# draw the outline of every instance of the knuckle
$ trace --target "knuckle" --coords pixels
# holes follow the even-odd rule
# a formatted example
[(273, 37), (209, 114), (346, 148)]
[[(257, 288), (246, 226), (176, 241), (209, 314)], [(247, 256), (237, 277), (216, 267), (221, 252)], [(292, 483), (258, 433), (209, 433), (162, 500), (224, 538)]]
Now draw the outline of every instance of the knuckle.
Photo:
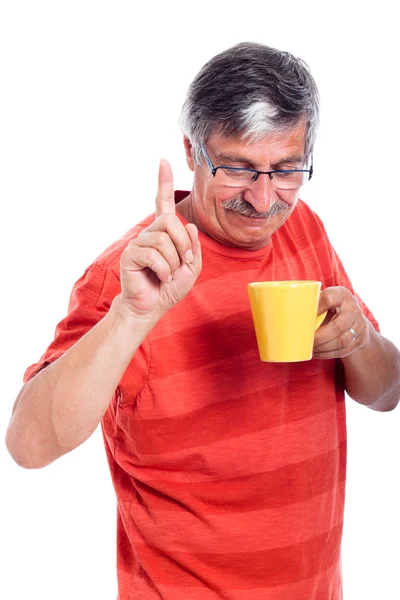
[(350, 292), (349, 291), (346, 287), (342, 286), (336, 286), (336, 288), (334, 288), (336, 291), (342, 298), (347, 296), (351, 296)]
[(136, 248), (137, 246), (137, 238), (133, 239), (125, 246), (124, 252), (129, 252), (132, 248)]
[(124, 261), (130, 258), (135, 251), (137, 250), (137, 246), (134, 239), (127, 244), (121, 255), (121, 260)]
[(159, 254), (157, 250), (153, 248), (149, 247), (145, 249), (144, 248), (145, 255), (145, 259), (147, 263), (150, 267), (150, 264), (155, 264), (155, 266), (158, 262)]
[(167, 232), (160, 232), (157, 234), (155, 246), (158, 248), (164, 248), (167, 246), (171, 243), (171, 239)]
[(167, 226), (171, 225), (177, 218), (176, 215), (175, 215), (171, 213), (165, 213), (167, 214), (160, 215), (159, 219)]
[(331, 288), (328, 288), (324, 290), (324, 300), (326, 305), (330, 307), (333, 302), (333, 294), (331, 290)]

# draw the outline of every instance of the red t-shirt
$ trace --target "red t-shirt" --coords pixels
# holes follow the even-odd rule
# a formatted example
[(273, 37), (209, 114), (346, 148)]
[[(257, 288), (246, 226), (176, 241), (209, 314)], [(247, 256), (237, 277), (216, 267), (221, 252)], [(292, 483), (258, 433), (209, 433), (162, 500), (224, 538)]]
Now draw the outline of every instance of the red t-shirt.
[[(103, 418), (102, 425), (107, 454), (118, 503), (118, 576), (119, 600), (339, 600), (342, 596), (340, 560), (346, 469), (346, 433), (343, 368), (340, 360), (315, 360), (299, 363), (264, 363), (259, 360), (246, 286), (251, 281), (299, 279), (321, 280), (323, 287), (343, 285), (355, 293), (318, 217), (300, 200), (295, 210), (264, 249), (253, 252), (224, 246), (200, 232), (203, 257), (203, 269), (192, 291), (157, 324), (131, 361)], [(120, 292), (119, 267), (120, 256), (127, 243), (155, 219), (152, 214), (104, 252), (86, 271), (73, 289), (68, 315), (57, 327), (55, 339), (38, 363), (27, 370), (25, 380), (60, 356), (106, 314), (114, 297)], [(358, 299), (366, 317), (378, 328), (377, 323), (365, 305)], [(177, 202), (186, 195), (177, 193)]]

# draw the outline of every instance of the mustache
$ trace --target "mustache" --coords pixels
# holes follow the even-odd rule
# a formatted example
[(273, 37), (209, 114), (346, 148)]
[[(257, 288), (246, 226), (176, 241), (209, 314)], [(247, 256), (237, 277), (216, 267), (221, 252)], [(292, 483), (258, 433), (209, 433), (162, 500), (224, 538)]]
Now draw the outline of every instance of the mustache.
[(236, 211), (245, 216), (256, 218), (270, 218), (283, 211), (287, 211), (290, 205), (280, 200), (275, 201), (267, 212), (259, 212), (248, 202), (240, 195), (228, 200), (226, 200), (221, 203), (222, 207), (228, 210)]

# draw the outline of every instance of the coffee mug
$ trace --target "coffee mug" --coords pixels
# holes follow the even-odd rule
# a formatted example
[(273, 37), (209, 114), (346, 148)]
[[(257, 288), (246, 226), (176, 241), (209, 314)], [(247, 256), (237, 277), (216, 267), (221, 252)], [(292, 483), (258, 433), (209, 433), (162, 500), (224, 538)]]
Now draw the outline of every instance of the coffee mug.
[(248, 284), (248, 291), (259, 352), (261, 360), (267, 362), (297, 362), (310, 360), (312, 356), (315, 332), (322, 323), (327, 312), (317, 316), (321, 283), (321, 281), (279, 281), (257, 282)]

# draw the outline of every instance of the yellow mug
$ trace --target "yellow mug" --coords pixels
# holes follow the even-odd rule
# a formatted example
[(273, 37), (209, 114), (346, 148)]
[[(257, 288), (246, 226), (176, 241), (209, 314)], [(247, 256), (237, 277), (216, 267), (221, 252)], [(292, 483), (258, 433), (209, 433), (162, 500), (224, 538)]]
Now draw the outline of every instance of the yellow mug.
[(256, 282), (248, 284), (248, 291), (260, 357), (262, 361), (271, 362), (297, 362), (310, 360), (312, 356), (315, 332), (322, 323), (327, 312), (317, 316), (321, 285), (320, 281), (307, 281), (282, 281)]

